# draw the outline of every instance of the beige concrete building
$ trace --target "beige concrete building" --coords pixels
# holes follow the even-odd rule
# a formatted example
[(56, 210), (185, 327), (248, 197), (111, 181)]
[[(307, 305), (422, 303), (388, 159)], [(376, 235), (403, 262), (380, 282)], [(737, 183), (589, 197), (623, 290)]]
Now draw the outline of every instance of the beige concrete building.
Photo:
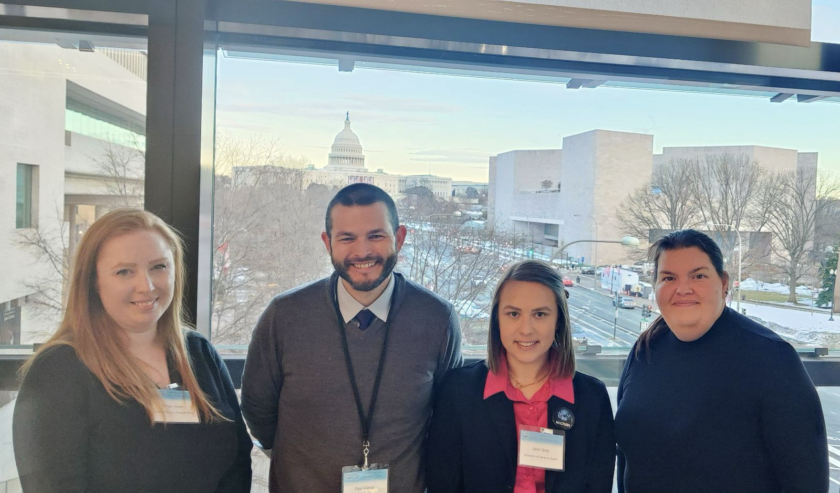
[(747, 157), (750, 162), (755, 162), (770, 172), (787, 172), (808, 168), (816, 170), (817, 164), (817, 153), (807, 152), (801, 152), (792, 149), (776, 148), (761, 146), (697, 146), (693, 147), (663, 147), (662, 153), (653, 156), (654, 167), (675, 163), (682, 160), (701, 159), (711, 156), (720, 156)]
[[(585, 239), (616, 241), (622, 238), (622, 230), (616, 218), (616, 212), (630, 193), (646, 184), (656, 167), (676, 165), (688, 160), (727, 155), (757, 163), (770, 172), (817, 172), (818, 153), (760, 146), (722, 146), (664, 147), (661, 154), (653, 154), (653, 135), (597, 130), (563, 138), (563, 149), (512, 151), (489, 157), (488, 222), (506, 231), (526, 236), (537, 244), (553, 246)], [(603, 264), (628, 261), (626, 248), (616, 244), (583, 243), (570, 246), (565, 252), (588, 263)], [(647, 238), (639, 238), (645, 248)], [(747, 230), (744, 237), (753, 238)]]
[[(599, 130), (588, 132), (563, 138), (563, 149), (510, 151), (490, 158), (490, 168), (488, 206), (488, 221), (503, 230), (529, 236), (535, 243), (554, 246), (580, 240), (620, 240), (622, 236), (619, 225), (615, 220), (615, 210), (628, 193), (644, 184), (652, 173), (653, 135)], [(586, 263), (607, 263), (628, 261), (627, 253), (623, 246), (611, 244), (582, 243), (570, 246), (566, 252), (579, 260), (582, 256)]]
[(420, 186), (430, 189), (435, 196), (441, 198), (450, 198), (452, 195), (452, 179), (447, 177), (442, 177), (429, 174), (423, 175), (405, 175), (399, 177), (399, 193), (403, 193), (408, 189)]

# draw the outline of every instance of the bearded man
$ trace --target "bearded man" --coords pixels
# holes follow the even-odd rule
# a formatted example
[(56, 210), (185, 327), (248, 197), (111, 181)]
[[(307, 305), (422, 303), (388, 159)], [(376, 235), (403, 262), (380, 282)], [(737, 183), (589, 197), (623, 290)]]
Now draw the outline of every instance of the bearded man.
[[(394, 271), (407, 231), (400, 223), (393, 199), (380, 188), (360, 182), (341, 189), (328, 205), (322, 239), (336, 271), (330, 276), (279, 295), (267, 306), (254, 331), (242, 378), (242, 412), (253, 436), (271, 453), (269, 489), (272, 493), (287, 492), (330, 493), (345, 491), (350, 481), (385, 480), (388, 493), (424, 493), (424, 443), (434, 395), (446, 371), (462, 364), (458, 316), (450, 303)], [(355, 470), (376, 471), (375, 475), (353, 475)]]

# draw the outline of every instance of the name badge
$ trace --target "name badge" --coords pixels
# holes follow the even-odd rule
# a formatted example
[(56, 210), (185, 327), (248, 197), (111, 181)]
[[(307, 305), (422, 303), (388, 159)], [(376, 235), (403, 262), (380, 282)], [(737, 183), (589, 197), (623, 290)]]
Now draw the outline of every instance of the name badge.
[(342, 468), (342, 493), (388, 493), (388, 469), (386, 464), (382, 466), (375, 464), (369, 468), (364, 470), (356, 466), (349, 466)]
[(200, 423), (198, 413), (190, 397), (189, 391), (173, 389), (158, 389), (163, 402), (162, 409), (154, 409), (154, 418), (156, 423)]
[(518, 464), (522, 466), (542, 469), (564, 471), (565, 441), (565, 431), (527, 426), (521, 426), (520, 433)]

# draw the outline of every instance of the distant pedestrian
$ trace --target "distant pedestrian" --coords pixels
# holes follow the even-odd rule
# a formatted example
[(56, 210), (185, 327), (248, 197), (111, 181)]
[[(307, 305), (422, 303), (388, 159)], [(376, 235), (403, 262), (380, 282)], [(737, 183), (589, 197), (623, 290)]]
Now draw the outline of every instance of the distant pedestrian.
[(581, 280), (580, 276), (577, 276), (576, 279), (576, 284), (580, 284)]

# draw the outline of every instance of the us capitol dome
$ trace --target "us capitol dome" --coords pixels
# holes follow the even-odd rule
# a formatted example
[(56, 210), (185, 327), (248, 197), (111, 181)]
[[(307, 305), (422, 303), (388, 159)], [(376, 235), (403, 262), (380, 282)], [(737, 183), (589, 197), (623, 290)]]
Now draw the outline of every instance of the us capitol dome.
[(348, 111), (347, 113), (343, 130), (337, 134), (331, 147), (331, 151), (328, 156), (328, 165), (323, 169), (331, 171), (346, 171), (367, 172), (365, 165), (365, 158), (359, 138), (352, 130)]

